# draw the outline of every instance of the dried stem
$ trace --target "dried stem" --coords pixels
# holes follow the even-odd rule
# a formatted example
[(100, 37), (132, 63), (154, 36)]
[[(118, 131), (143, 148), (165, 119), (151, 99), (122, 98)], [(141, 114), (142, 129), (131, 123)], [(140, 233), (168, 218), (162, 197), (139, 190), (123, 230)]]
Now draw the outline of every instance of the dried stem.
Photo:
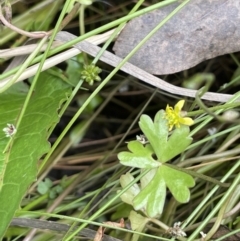
[(3, 24), (7, 27), (20, 34), (31, 38), (42, 38), (49, 35), (49, 32), (40, 31), (34, 32), (29, 32), (21, 29), (13, 25), (7, 21), (3, 14), (1, 4), (0, 5), (0, 19)]

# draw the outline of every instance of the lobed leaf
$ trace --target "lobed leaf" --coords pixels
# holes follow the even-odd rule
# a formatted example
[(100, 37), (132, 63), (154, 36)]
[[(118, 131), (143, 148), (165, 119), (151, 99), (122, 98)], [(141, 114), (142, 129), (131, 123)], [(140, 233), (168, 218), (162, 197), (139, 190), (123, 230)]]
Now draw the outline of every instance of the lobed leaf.
[[(133, 200), (136, 195), (140, 192), (140, 188), (139, 188), (138, 184), (134, 183), (126, 192), (124, 192), (121, 196), (122, 201), (128, 204), (133, 205)], [(134, 180), (134, 177), (128, 172), (120, 177), (120, 183), (123, 189), (124, 188), (125, 188), (128, 184)]]
[(154, 152), (153, 151), (150, 145), (146, 145), (145, 147), (138, 141), (132, 141), (128, 143), (128, 149), (132, 152), (120, 152), (118, 155), (118, 160), (119, 158), (121, 164), (128, 166), (140, 168), (154, 168), (159, 166), (160, 164), (158, 161), (154, 160), (152, 156)]
[(147, 215), (150, 217), (155, 217), (160, 214), (161, 214), (164, 206), (166, 195), (166, 184), (161, 174), (160, 176), (160, 171), (161, 167), (159, 167), (156, 171), (155, 175), (154, 176), (150, 181), (140, 192), (133, 200), (133, 205), (136, 210), (142, 210), (140, 209), (146, 210)]
[(160, 162), (166, 162), (181, 153), (189, 146), (193, 139), (187, 135), (189, 135), (189, 127), (182, 124), (180, 128), (176, 128), (172, 133), (168, 139), (169, 132), (168, 129), (167, 121), (165, 118), (165, 112), (161, 109), (156, 115), (153, 122), (151, 118), (146, 115), (142, 115), (140, 119), (139, 125), (144, 134), (147, 138), (151, 145)]
[(145, 217), (139, 214), (134, 211), (131, 211), (129, 217), (130, 223), (131, 221), (131, 227), (133, 231), (137, 230), (138, 232), (142, 232), (145, 226), (148, 222), (149, 221), (148, 218)]
[(163, 153), (165, 147), (167, 142), (168, 134), (168, 128), (166, 119), (164, 117), (164, 113), (166, 113), (162, 110), (160, 110), (156, 115), (153, 123), (152, 119), (147, 115), (142, 115), (140, 119), (139, 125), (144, 134), (147, 138), (153, 148), (154, 151), (157, 156), (159, 161), (163, 161), (164, 158)]
[(171, 168), (163, 165), (160, 169), (160, 174), (163, 178), (167, 186), (176, 200), (181, 203), (185, 203), (189, 201), (190, 197), (190, 192), (188, 188), (194, 186), (195, 182), (192, 176), (188, 174)]
[(164, 149), (163, 150), (163, 154), (162, 161), (165, 162), (171, 159), (180, 154), (191, 144), (192, 140), (192, 138), (188, 136), (190, 131), (189, 132), (189, 127), (184, 125), (180, 125), (182, 126), (179, 128), (174, 129), (174, 130), (169, 138), (167, 143)]
[(171, 168), (163, 165), (155, 169), (150, 170), (141, 180), (141, 190), (136, 196), (133, 200), (133, 207), (137, 210), (146, 210), (147, 215), (150, 217), (155, 217), (160, 214), (161, 214), (164, 206), (166, 195), (166, 187), (168, 187), (174, 197), (177, 201), (181, 203), (185, 203), (189, 201), (190, 197), (190, 193), (189, 188), (194, 186), (195, 184), (193, 177), (185, 173)]

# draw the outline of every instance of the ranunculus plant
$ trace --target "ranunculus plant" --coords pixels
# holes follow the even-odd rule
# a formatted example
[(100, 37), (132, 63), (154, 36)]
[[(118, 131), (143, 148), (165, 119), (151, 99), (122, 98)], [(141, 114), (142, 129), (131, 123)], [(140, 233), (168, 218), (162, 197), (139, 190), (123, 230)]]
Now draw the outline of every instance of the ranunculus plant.
[[(123, 201), (133, 206), (135, 210), (142, 210), (147, 216), (152, 218), (157, 216), (162, 213), (166, 197), (166, 188), (168, 188), (176, 200), (181, 203), (185, 203), (189, 201), (190, 197), (190, 193), (189, 188), (194, 186), (195, 184), (193, 177), (186, 173), (172, 168), (164, 164), (186, 150), (193, 140), (189, 135), (189, 126), (194, 123), (192, 119), (187, 117), (184, 117), (181, 111), (184, 104), (184, 100), (180, 100), (175, 106), (174, 108), (167, 106), (166, 111), (162, 110), (158, 111), (153, 121), (148, 115), (142, 115), (140, 119), (139, 126), (147, 140), (139, 142), (139, 138), (128, 143), (128, 147), (129, 151), (125, 151), (118, 154), (118, 157), (122, 165), (138, 168), (140, 168), (142, 172), (148, 170), (147, 174), (140, 179), (140, 183), (136, 184), (126, 191), (121, 197)], [(121, 176), (120, 181), (122, 188), (126, 187), (134, 178), (132, 174), (128, 173)]]

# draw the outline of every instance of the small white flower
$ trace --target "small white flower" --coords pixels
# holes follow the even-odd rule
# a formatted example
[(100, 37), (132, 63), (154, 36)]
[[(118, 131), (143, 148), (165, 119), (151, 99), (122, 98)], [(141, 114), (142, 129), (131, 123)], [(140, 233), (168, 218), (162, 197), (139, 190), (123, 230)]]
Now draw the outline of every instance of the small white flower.
[(175, 223), (174, 223), (173, 227), (168, 229), (167, 232), (168, 233), (172, 235), (174, 237), (183, 237), (187, 236), (185, 232), (181, 229), (180, 224), (181, 226), (181, 222), (177, 222)]
[(149, 142), (145, 136), (146, 135), (140, 135), (138, 136), (137, 134), (136, 139), (136, 140), (143, 144), (144, 145), (148, 143), (149, 143)]
[(7, 127), (3, 128), (4, 134), (5, 132), (6, 137), (12, 137), (17, 131), (17, 130), (13, 124), (7, 124)]
[(207, 236), (202, 230), (200, 233), (202, 237), (201, 236), (201, 241), (204, 241), (206, 236)]

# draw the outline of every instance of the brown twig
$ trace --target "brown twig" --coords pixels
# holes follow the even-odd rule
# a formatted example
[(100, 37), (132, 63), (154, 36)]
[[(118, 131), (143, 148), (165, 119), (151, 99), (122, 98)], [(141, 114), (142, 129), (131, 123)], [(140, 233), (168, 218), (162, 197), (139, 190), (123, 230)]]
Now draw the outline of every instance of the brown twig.
[(31, 38), (42, 38), (49, 35), (51, 33), (42, 31), (30, 32), (26, 31), (19, 28), (13, 25), (7, 21), (3, 14), (1, 4), (0, 5), (0, 19), (3, 24), (7, 27), (20, 34)]
[[(31, 228), (56, 231), (59, 232), (64, 233), (68, 231), (70, 227), (69, 225), (61, 223), (50, 221), (34, 219), (22, 218), (14, 218), (11, 223), (10, 226), (17, 226)], [(92, 239), (95, 237), (96, 233), (96, 231), (86, 228), (85, 228), (79, 232), (78, 235), (79, 235)], [(102, 241), (123, 241), (121, 240), (104, 234), (103, 237)], [(77, 227), (76, 226), (73, 230), (73, 231), (77, 229)]]
[[(51, 35), (53, 30), (51, 30), (47, 32), (43, 31), (29, 32), (21, 29), (10, 23), (4, 16), (1, 5), (0, 3), (0, 20), (5, 26), (18, 33), (25, 36), (32, 38), (43, 38), (43, 37)], [(76, 4), (75, 4), (73, 8), (69, 13), (63, 20), (60, 26), (60, 27), (59, 31), (63, 29), (72, 19), (76, 14), (79, 8), (80, 4), (78, 3)]]
[[(161, 79), (154, 76), (132, 64), (127, 63), (121, 67), (121, 70), (151, 85), (156, 87), (169, 93), (178, 95), (187, 97), (186, 96), (195, 98), (198, 91), (180, 87), (175, 86)], [(83, 41), (74, 45), (74, 47), (95, 57), (99, 52), (101, 48), (87, 41)], [(233, 98), (233, 95), (223, 94), (219, 93), (207, 92), (200, 98), (202, 99), (219, 102), (226, 102)], [(100, 58), (104, 62), (115, 67), (122, 61), (122, 59), (106, 50)], [(57, 35), (55, 39), (62, 42), (68, 42), (78, 37), (68, 32), (61, 31)]]

